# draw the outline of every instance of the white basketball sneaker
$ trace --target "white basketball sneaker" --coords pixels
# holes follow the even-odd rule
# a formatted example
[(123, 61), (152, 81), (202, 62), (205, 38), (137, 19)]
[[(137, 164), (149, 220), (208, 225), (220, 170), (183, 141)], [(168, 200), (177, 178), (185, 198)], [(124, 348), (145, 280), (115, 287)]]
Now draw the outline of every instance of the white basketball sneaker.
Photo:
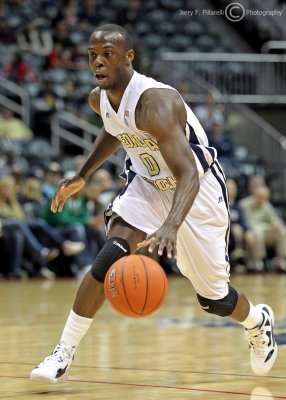
[(255, 306), (262, 312), (263, 320), (260, 326), (246, 331), (248, 336), (250, 351), (251, 364), (253, 372), (257, 375), (262, 376), (268, 374), (272, 367), (276, 359), (278, 350), (276, 341), (274, 337), (273, 331), (274, 321), (274, 315), (272, 310), (270, 306), (264, 304), (260, 304)]
[(69, 346), (64, 343), (59, 343), (56, 347), (52, 354), (44, 359), (44, 361), (31, 371), (30, 375), (30, 379), (37, 380), (54, 384), (60, 382), (67, 380), (68, 372), (72, 364), (76, 348), (74, 345), (73, 347)]

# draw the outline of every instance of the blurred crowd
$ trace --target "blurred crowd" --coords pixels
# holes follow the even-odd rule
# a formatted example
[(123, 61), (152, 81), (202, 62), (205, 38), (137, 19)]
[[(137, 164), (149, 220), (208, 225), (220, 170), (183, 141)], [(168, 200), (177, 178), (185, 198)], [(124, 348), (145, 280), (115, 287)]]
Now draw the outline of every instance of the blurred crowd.
[(73, 196), (67, 202), (62, 212), (54, 214), (50, 210), (52, 197), (59, 182), (74, 172), (70, 171), (63, 172), (59, 163), (50, 161), (41, 178), (35, 175), (27, 176), (20, 174), (14, 174), (12, 169), (11, 174), (0, 177), (0, 221), (1, 273), (5, 276), (12, 278), (18, 278), (39, 276), (50, 279), (56, 276), (76, 276), (80, 278), (90, 267), (95, 257), (102, 247), (105, 241), (104, 222), (103, 211), (120, 189), (120, 183), (115, 180), (107, 169), (102, 168), (97, 171), (86, 185), (83, 191)]
[[(19, 0), (0, 1), (0, 74), (27, 89), (31, 97), (31, 127), (27, 125), (9, 109), (2, 107), (0, 111), (0, 253), (3, 261), (0, 267), (0, 276), (11, 278), (38, 277), (53, 279), (57, 276), (74, 276), (80, 279), (89, 268), (105, 241), (103, 210), (121, 189), (123, 182), (113, 164), (108, 162), (90, 178), (82, 192), (69, 199), (61, 213), (53, 214), (50, 210), (51, 200), (58, 183), (79, 168), (83, 162), (83, 156), (78, 149), (72, 154), (62, 153), (58, 160), (53, 156), (50, 144), (52, 115), (57, 111), (64, 109), (97, 125), (102, 123), (88, 106), (87, 98), (92, 86), (92, 74), (88, 71), (86, 45), (94, 26), (106, 22), (117, 23), (126, 27), (132, 34), (135, 40), (136, 61), (133, 67), (138, 71), (156, 77), (154, 51), (166, 49), (184, 51), (183, 45), (190, 51), (196, 51), (194, 46), (219, 45), (219, 38), (212, 39), (206, 37), (207, 28), (197, 21), (185, 26), (192, 44), (186, 42), (183, 35), (174, 31), (178, 24), (166, 15), (175, 16), (177, 8), (172, 1), (164, 0), (143, 1), (137, 0), (112, 0), (113, 8), (100, 0), (27, 0), (23, 2)], [(229, 193), (231, 221), (229, 243), (232, 270), (237, 272), (286, 271), (286, 233), (284, 220), (271, 202), (271, 192), (262, 170), (253, 168), (248, 176), (242, 176), (236, 144), (226, 123), (224, 110), (216, 102), (212, 92), (206, 92), (203, 103), (192, 107), (207, 134), (210, 145), (216, 148), (219, 160), (222, 164), (226, 173)], [(165, 255), (159, 260), (167, 272), (178, 273), (175, 260), (168, 260)], [(144, 22), (144, 14), (148, 12), (148, 23)], [(210, 47), (203, 47), (201, 51), (213, 51)], [(183, 85), (179, 90), (184, 95)]]

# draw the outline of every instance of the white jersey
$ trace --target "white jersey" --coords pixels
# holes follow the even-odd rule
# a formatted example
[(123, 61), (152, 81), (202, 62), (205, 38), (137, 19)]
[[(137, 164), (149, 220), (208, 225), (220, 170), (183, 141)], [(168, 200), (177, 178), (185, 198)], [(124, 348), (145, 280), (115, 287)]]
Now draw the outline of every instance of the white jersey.
[[(109, 101), (106, 91), (101, 89), (100, 98), (100, 110), (104, 125), (106, 131), (120, 140), (127, 153), (125, 164), (125, 170), (122, 176), (129, 181), (133, 179), (136, 174), (153, 183), (161, 190), (173, 189), (176, 185), (176, 181), (161, 154), (155, 138), (148, 133), (137, 128), (135, 118), (136, 107), (143, 92), (151, 88), (169, 89), (176, 90), (172, 87), (164, 84), (153, 79), (140, 74), (135, 71), (129, 83), (124, 92), (118, 111), (115, 112)], [(187, 118), (185, 130), (186, 135), (194, 154), (200, 178), (205, 174), (214, 163), (216, 159), (216, 151), (213, 147), (208, 147), (208, 139), (202, 127), (194, 114), (184, 101), (187, 114)]]
[[(136, 125), (135, 118), (136, 107), (142, 93), (149, 88), (175, 89), (135, 72), (124, 93), (117, 114), (113, 109), (105, 91), (101, 89), (100, 108), (106, 131), (120, 140), (126, 150), (127, 154), (124, 176), (128, 180), (120, 193), (109, 206), (105, 213), (107, 232), (112, 224), (113, 216), (119, 216), (130, 225), (149, 235), (161, 227), (168, 216), (173, 203), (176, 182), (164, 160), (160, 152), (155, 138), (146, 132), (139, 130)], [(188, 214), (178, 231), (177, 237), (178, 265), (181, 271), (192, 283), (195, 289), (201, 296), (216, 300), (225, 297), (228, 292), (229, 266), (227, 253), (229, 224), (226, 192), (224, 175), (216, 159), (216, 153), (214, 149), (208, 146), (208, 141), (205, 133), (197, 119), (186, 103), (187, 121), (185, 131), (196, 160), (200, 178), (200, 189)]]

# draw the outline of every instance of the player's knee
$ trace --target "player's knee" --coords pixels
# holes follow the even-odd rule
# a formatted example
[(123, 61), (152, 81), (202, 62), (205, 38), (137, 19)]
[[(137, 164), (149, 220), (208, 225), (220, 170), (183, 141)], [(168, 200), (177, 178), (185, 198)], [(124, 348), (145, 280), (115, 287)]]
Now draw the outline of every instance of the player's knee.
[(91, 273), (94, 278), (100, 282), (104, 283), (104, 279), (108, 270), (112, 264), (122, 257), (126, 256), (130, 254), (130, 246), (126, 240), (119, 237), (112, 237), (106, 241), (105, 245), (98, 254), (94, 263), (91, 269)]
[(238, 299), (238, 295), (237, 291), (233, 288), (229, 286), (229, 291), (228, 295), (221, 299), (217, 300), (208, 299), (203, 297), (198, 294), (197, 295), (198, 300), (203, 310), (209, 313), (218, 315), (219, 316), (223, 317), (231, 315), (235, 308), (237, 304)]

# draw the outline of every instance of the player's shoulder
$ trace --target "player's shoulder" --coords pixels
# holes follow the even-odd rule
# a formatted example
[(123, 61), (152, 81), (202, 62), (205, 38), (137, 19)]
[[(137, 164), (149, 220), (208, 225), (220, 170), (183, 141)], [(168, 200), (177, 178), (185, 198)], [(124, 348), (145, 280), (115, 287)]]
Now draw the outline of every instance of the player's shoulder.
[(100, 89), (101, 88), (97, 87), (90, 92), (88, 101), (90, 106), (96, 113), (100, 115)]
[(177, 104), (183, 104), (182, 99), (180, 95), (175, 89), (166, 87), (167, 88), (154, 87), (156, 88), (150, 88), (144, 91), (139, 101), (139, 103), (145, 107), (149, 107), (151, 108), (155, 106), (161, 106), (166, 107), (167, 103), (173, 106)]
[(170, 115), (186, 111), (184, 105), (182, 98), (179, 93), (175, 90), (171, 88), (151, 88), (143, 92), (139, 100), (136, 110), (136, 119), (142, 119), (149, 118), (153, 115), (160, 115), (168, 113)]

